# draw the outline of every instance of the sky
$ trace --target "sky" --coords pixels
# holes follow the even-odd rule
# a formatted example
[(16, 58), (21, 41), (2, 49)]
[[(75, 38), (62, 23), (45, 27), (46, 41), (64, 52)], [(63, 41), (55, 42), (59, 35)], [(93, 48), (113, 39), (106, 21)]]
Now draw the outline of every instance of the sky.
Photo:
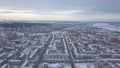
[(120, 0), (0, 0), (0, 20), (44, 20), (50, 20), (55, 21), (53, 20), (64, 21), (120, 21)]

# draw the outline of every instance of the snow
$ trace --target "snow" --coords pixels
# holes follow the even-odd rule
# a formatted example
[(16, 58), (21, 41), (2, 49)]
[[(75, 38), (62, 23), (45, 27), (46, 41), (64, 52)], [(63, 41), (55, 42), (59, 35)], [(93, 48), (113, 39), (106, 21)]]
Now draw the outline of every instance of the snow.
[(42, 33), (30, 33), (29, 37), (30, 36), (34, 36), (39, 35), (45, 35)]
[(17, 32), (17, 35), (22, 36), (24, 36), (24, 33), (21, 32)]
[(61, 68), (61, 65), (57, 63), (55, 64), (50, 64), (49, 63), (48, 68)]
[(63, 68), (71, 68), (71, 65), (69, 64), (65, 64)]
[(93, 24), (93, 26), (100, 28), (106, 29), (112, 31), (119, 31), (120, 33), (120, 27), (115, 26), (107, 23), (95, 23), (97, 24)]
[(78, 68), (94, 68), (94, 64), (92, 63), (75, 63), (75, 67)]

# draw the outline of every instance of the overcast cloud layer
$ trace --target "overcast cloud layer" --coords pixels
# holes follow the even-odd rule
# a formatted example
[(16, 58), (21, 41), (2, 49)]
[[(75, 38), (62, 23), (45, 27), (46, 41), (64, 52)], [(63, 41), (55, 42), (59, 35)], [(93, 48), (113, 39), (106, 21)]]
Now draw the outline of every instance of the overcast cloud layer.
[(97, 20), (120, 20), (120, 0), (0, 0), (0, 20), (69, 20), (80, 21)]

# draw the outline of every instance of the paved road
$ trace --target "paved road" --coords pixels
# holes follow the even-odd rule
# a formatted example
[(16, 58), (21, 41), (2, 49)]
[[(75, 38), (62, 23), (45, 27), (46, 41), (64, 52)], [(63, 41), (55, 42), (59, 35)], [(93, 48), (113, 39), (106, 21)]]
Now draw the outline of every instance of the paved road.
[(43, 48), (39, 58), (38, 59), (38, 60), (35, 64), (34, 68), (39, 68), (39, 64), (43, 62), (44, 55), (43, 57), (44, 53), (46, 53), (47, 50), (52, 39), (52, 35), (49, 35), (48, 40), (47, 38), (46, 43)]
[(73, 57), (71, 51), (69, 47), (69, 44), (67, 43), (68, 41), (66, 36), (64, 36), (67, 48), (70, 60), (71, 64), (71, 67), (74, 68), (75, 68), (74, 62), (73, 61)]

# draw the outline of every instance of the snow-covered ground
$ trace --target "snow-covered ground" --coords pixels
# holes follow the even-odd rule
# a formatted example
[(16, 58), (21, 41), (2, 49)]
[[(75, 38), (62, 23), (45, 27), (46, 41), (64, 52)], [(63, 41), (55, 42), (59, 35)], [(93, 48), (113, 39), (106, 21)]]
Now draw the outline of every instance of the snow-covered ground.
[(63, 68), (71, 68), (71, 65), (69, 64), (65, 64)]
[[(75, 63), (75, 68), (94, 68), (94, 63)], [(58, 68), (62, 65), (58, 63), (55, 63), (47, 65), (52, 68), (57, 68), (58, 66)], [(71, 64), (65, 63), (61, 64), (63, 65), (63, 68), (71, 68)]]
[(111, 25), (108, 23), (95, 23), (97, 24), (93, 24), (93, 26), (100, 28), (106, 29), (112, 31), (119, 31), (120, 33), (120, 27), (114, 26), (115, 25)]
[(94, 68), (94, 64), (92, 63), (75, 63), (76, 68)]

